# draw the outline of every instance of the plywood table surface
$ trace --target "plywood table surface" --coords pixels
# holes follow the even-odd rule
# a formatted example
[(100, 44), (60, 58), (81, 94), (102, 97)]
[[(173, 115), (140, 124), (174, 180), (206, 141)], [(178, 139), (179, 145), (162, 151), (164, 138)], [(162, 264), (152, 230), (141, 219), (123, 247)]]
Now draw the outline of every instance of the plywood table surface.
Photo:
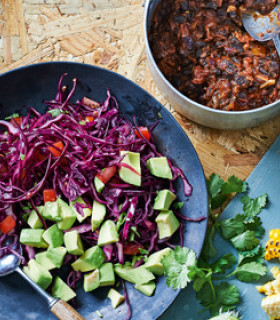
[(223, 131), (206, 128), (192, 122), (175, 112), (170, 104), (163, 98), (153, 82), (146, 63), (143, 29), (143, 13), (142, 0), (0, 0), (0, 73), (22, 66), (40, 62), (53, 61), (70, 61), (81, 62), (99, 66), (119, 73), (134, 81), (153, 95), (169, 110), (184, 129), (197, 151), (207, 177), (213, 172), (218, 173), (224, 178), (234, 174), (243, 179), (247, 178), (256, 165), (274, 141), (280, 132), (280, 117), (255, 128), (236, 131)]

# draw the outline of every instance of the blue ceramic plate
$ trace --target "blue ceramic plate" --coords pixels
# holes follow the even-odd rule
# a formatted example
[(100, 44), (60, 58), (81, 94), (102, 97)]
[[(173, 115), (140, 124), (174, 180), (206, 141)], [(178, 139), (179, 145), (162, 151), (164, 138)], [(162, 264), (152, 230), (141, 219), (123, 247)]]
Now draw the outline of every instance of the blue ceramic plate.
[[(197, 218), (201, 216), (207, 216), (208, 212), (207, 190), (203, 171), (195, 150), (184, 132), (179, 125), (166, 109), (148, 93), (132, 82), (117, 74), (100, 68), (83, 64), (60, 62), (32, 65), (3, 74), (0, 78), (0, 118), (2, 119), (11, 114), (17, 112), (24, 115), (24, 106), (32, 106), (43, 113), (46, 109), (42, 100), (55, 98), (58, 80), (63, 73), (69, 73), (64, 83), (71, 86), (73, 77), (78, 79), (78, 85), (73, 100), (86, 96), (101, 102), (105, 100), (107, 87), (118, 100), (121, 112), (132, 121), (132, 116), (136, 115), (137, 123), (142, 126), (150, 126), (157, 120), (161, 121), (153, 132), (159, 151), (170, 158), (174, 164), (182, 169), (187, 176), (193, 188), (193, 195), (188, 199), (184, 196), (182, 183), (178, 181), (177, 194), (180, 200), (186, 202), (181, 212), (188, 217)], [(16, 274), (0, 279), (0, 319), (18, 320), (25, 319), (35, 320), (54, 319), (43, 300)], [(157, 282), (157, 286), (154, 296), (147, 297), (135, 290), (133, 286), (128, 284), (128, 293), (132, 307), (133, 313), (132, 319), (137, 320), (145, 319), (146, 320), (158, 318), (174, 300), (179, 292), (167, 287), (162, 276)], [(77, 291), (78, 311), (87, 319), (99, 319), (96, 310), (101, 312), (104, 320), (125, 319), (126, 311), (125, 303), (114, 311), (107, 296), (108, 288), (100, 288), (91, 293), (84, 294), (81, 284)], [(185, 230), (185, 245), (194, 250), (199, 256), (203, 244), (207, 223), (207, 219), (200, 223), (187, 223)], [(161, 113), (162, 119), (158, 118)]]

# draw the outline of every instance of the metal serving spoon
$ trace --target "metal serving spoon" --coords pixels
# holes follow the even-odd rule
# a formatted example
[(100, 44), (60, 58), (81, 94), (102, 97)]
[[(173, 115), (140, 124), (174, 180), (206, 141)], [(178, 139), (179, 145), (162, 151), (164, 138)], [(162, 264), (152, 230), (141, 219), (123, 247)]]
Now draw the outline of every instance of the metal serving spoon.
[[(0, 277), (8, 275), (15, 271), (21, 275), (47, 302), (51, 312), (60, 320), (86, 320), (81, 315), (68, 304), (62, 300), (54, 298), (47, 293), (43, 290), (24, 273), (19, 266), (21, 262), (19, 257), (11, 253), (4, 256), (0, 258)], [(11, 246), (11, 248), (21, 253), (22, 250), (20, 245), (16, 243), (15, 245)], [(12, 243), (11, 238), (7, 238), (9, 239), (5, 242), (5, 245), (11, 245)]]
[(280, 3), (267, 15), (262, 15), (257, 12), (250, 12), (242, 14), (242, 20), (244, 27), (251, 37), (259, 41), (267, 41), (273, 39), (276, 48), (279, 56), (280, 56), (280, 42), (279, 38), (280, 26)]

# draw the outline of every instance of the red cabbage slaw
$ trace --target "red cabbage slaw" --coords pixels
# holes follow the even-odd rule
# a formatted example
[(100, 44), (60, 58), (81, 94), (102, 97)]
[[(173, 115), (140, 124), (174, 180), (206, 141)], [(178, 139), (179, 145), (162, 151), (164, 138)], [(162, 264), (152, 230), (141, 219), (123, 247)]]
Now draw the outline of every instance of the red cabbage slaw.
[[(68, 94), (66, 87), (62, 85), (64, 74), (59, 81), (57, 94), (54, 100), (44, 102), (48, 107), (48, 112), (41, 114), (31, 106), (26, 116), (20, 118), (20, 123), (13, 118), (9, 121), (0, 120), (0, 125), (7, 130), (0, 133), (0, 223), (7, 215), (11, 215), (17, 222), (15, 229), (9, 233), (17, 242), (20, 231), (26, 224), (26, 216), (34, 208), (46, 229), (51, 223), (44, 220), (36, 207), (44, 204), (43, 197), (43, 189), (54, 189), (56, 194), (68, 202), (74, 201), (77, 197), (82, 196), (87, 205), (76, 204), (76, 211), (83, 213), (83, 207), (91, 207), (93, 199), (107, 206), (107, 218), (119, 223), (125, 211), (128, 218), (119, 228), (120, 242), (104, 246), (103, 250), (108, 262), (119, 263), (123, 264), (127, 261), (131, 261), (131, 254), (126, 254), (129, 243), (128, 235), (133, 226), (137, 226), (138, 236), (132, 241), (132, 245), (146, 249), (150, 254), (168, 246), (174, 247), (169, 238), (159, 240), (155, 220), (157, 213), (153, 208), (153, 203), (158, 190), (167, 189), (175, 193), (174, 181), (180, 176), (183, 181), (185, 195), (189, 197), (192, 192), (192, 188), (183, 172), (169, 161), (173, 176), (172, 180), (161, 179), (152, 175), (146, 165), (147, 160), (162, 155), (157, 151), (152, 132), (156, 126), (157, 122), (149, 129), (150, 136), (149, 140), (141, 133), (135, 119), (132, 124), (120, 112), (116, 98), (107, 89), (107, 99), (101, 104), (85, 97), (73, 104), (70, 100), (76, 88), (77, 79), (73, 79), (73, 86)], [(125, 157), (120, 155), (120, 150), (124, 150), (141, 153), (141, 187), (137, 187), (124, 182), (116, 173), (99, 194), (96, 190), (93, 181), (95, 177), (104, 168), (115, 166), (119, 169), (122, 165), (121, 160)], [(71, 228), (78, 231), (84, 244), (89, 247), (97, 244), (98, 231), (92, 232), (89, 218), (82, 224), (77, 224)], [(185, 217), (175, 210), (173, 211), (180, 221), (179, 233), (181, 246), (183, 246), (183, 220), (192, 221), (202, 221), (204, 217), (195, 220)], [(67, 284), (75, 290), (76, 283), (81, 277), (81, 273), (71, 270), (67, 277)], [(35, 257), (35, 249), (24, 245), (22, 263), (26, 264), (29, 260)], [(57, 158), (53, 156), (49, 149), (58, 141), (63, 142), (64, 149)], [(13, 250), (8, 246), (4, 246), (7, 235), (0, 235), (0, 257)], [(67, 254), (63, 264), (72, 263), (77, 257)], [(143, 259), (139, 259), (134, 266), (138, 266), (143, 263)]]

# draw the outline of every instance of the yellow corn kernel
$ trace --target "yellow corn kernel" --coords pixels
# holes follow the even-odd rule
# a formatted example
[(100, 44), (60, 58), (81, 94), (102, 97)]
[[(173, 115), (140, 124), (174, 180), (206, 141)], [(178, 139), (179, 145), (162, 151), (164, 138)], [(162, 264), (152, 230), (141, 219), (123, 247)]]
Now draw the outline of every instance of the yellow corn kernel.
[(277, 279), (279, 276), (280, 278), (280, 269), (276, 266), (275, 266), (270, 270), (274, 278)]
[(269, 238), (272, 239), (280, 239), (280, 229), (273, 229), (271, 230), (270, 230), (269, 234)]
[(276, 280), (270, 281), (265, 284), (262, 286), (256, 286), (257, 290), (261, 293), (263, 293), (268, 296), (280, 293), (280, 278), (279, 276)]

